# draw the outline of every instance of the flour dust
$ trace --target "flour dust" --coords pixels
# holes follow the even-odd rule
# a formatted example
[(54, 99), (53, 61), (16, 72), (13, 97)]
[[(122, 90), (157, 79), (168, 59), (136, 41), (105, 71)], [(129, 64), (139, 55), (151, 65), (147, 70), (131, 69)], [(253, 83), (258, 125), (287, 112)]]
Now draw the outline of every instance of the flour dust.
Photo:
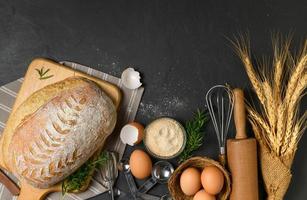
[(186, 103), (183, 100), (176, 96), (172, 97), (164, 97), (162, 100), (162, 102), (157, 102), (155, 103), (151, 102), (147, 103), (145, 102), (141, 102), (139, 107), (138, 114), (143, 115), (141, 116), (148, 120), (152, 120), (156, 118), (164, 116), (168, 116), (170, 117), (174, 116), (176, 110), (181, 110), (185, 108), (186, 107)]

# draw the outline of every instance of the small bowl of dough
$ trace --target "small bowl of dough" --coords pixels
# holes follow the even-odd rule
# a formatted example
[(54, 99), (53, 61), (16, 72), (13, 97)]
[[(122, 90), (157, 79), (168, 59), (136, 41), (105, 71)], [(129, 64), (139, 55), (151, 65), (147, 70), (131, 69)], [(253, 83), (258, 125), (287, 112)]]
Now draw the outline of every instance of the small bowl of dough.
[(184, 150), (186, 143), (186, 132), (183, 126), (177, 121), (171, 118), (167, 117), (163, 117), (157, 119), (153, 121), (145, 128), (144, 133), (144, 139), (143, 141), (147, 151), (153, 156), (160, 159), (171, 159), (178, 156)]

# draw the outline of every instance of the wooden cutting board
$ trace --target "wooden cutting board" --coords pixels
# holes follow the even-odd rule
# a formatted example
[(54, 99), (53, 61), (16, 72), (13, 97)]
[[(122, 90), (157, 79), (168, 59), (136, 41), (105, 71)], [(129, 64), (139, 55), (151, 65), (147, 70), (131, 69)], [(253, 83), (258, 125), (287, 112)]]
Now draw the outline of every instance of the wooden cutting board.
[[(25, 100), (32, 94), (36, 91), (48, 85), (62, 80), (66, 78), (74, 76), (78, 76), (85, 77), (96, 82), (105, 92), (111, 98), (115, 105), (118, 110), (120, 103), (122, 95), (120, 89), (116, 86), (110, 83), (100, 79), (93, 77), (89, 75), (64, 66), (48, 59), (39, 58), (32, 61), (28, 68), (23, 82), (16, 99), (11, 113), (15, 112), (19, 105)], [(61, 191), (61, 183), (58, 184), (50, 188), (45, 189), (41, 189), (35, 188), (23, 181), (20, 181), (20, 194), (17, 200), (43, 200), (49, 193), (54, 192)], [(0, 155), (0, 167), (6, 169), (3, 165), (3, 155), (1, 150)], [(47, 70), (49, 71), (42, 76), (41, 77), (38, 71), (40, 69), (43, 73)], [(0, 142), (0, 148), (2, 145), (2, 136)], [(11, 117), (10, 115), (7, 122), (9, 122)], [(3, 132), (5, 135), (5, 128)]]

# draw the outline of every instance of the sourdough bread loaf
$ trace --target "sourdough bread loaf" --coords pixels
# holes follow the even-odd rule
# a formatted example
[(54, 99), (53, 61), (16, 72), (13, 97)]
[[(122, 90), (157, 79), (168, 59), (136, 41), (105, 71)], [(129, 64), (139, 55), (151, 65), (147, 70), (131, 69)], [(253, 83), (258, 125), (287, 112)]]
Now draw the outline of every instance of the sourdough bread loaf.
[(5, 136), (2, 149), (5, 156), (5, 164), (16, 176), (25, 180), (32, 185), (39, 188), (47, 188), (59, 182), (75, 171), (93, 155), (103, 145), (105, 140), (112, 132), (116, 123), (116, 109), (112, 101), (102, 90), (97, 84), (87, 79), (79, 77), (73, 77), (47, 86), (31, 95), (13, 114), (12, 123), (6, 128), (9, 132)]

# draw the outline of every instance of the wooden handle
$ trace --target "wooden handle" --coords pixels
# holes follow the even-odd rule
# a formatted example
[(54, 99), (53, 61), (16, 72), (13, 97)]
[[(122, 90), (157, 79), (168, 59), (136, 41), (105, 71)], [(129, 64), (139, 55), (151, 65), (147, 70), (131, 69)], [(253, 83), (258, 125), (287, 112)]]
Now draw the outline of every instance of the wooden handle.
[(61, 183), (51, 187), (52, 188), (42, 189), (36, 188), (23, 181), (21, 183), (21, 187), (20, 194), (18, 198), (18, 200), (44, 200), (48, 194), (53, 192), (57, 192), (61, 191)]
[(224, 167), (226, 166), (226, 158), (225, 154), (220, 154), (219, 156), (219, 160), (220, 164)]
[(18, 186), (1, 170), (0, 171), (0, 181), (11, 193), (11, 194), (15, 196), (19, 194), (20, 192), (20, 190)]
[(234, 118), (236, 130), (236, 139), (243, 139), (247, 138), (246, 131), (246, 116), (244, 98), (244, 93), (242, 89), (236, 88), (233, 90), (234, 96)]

